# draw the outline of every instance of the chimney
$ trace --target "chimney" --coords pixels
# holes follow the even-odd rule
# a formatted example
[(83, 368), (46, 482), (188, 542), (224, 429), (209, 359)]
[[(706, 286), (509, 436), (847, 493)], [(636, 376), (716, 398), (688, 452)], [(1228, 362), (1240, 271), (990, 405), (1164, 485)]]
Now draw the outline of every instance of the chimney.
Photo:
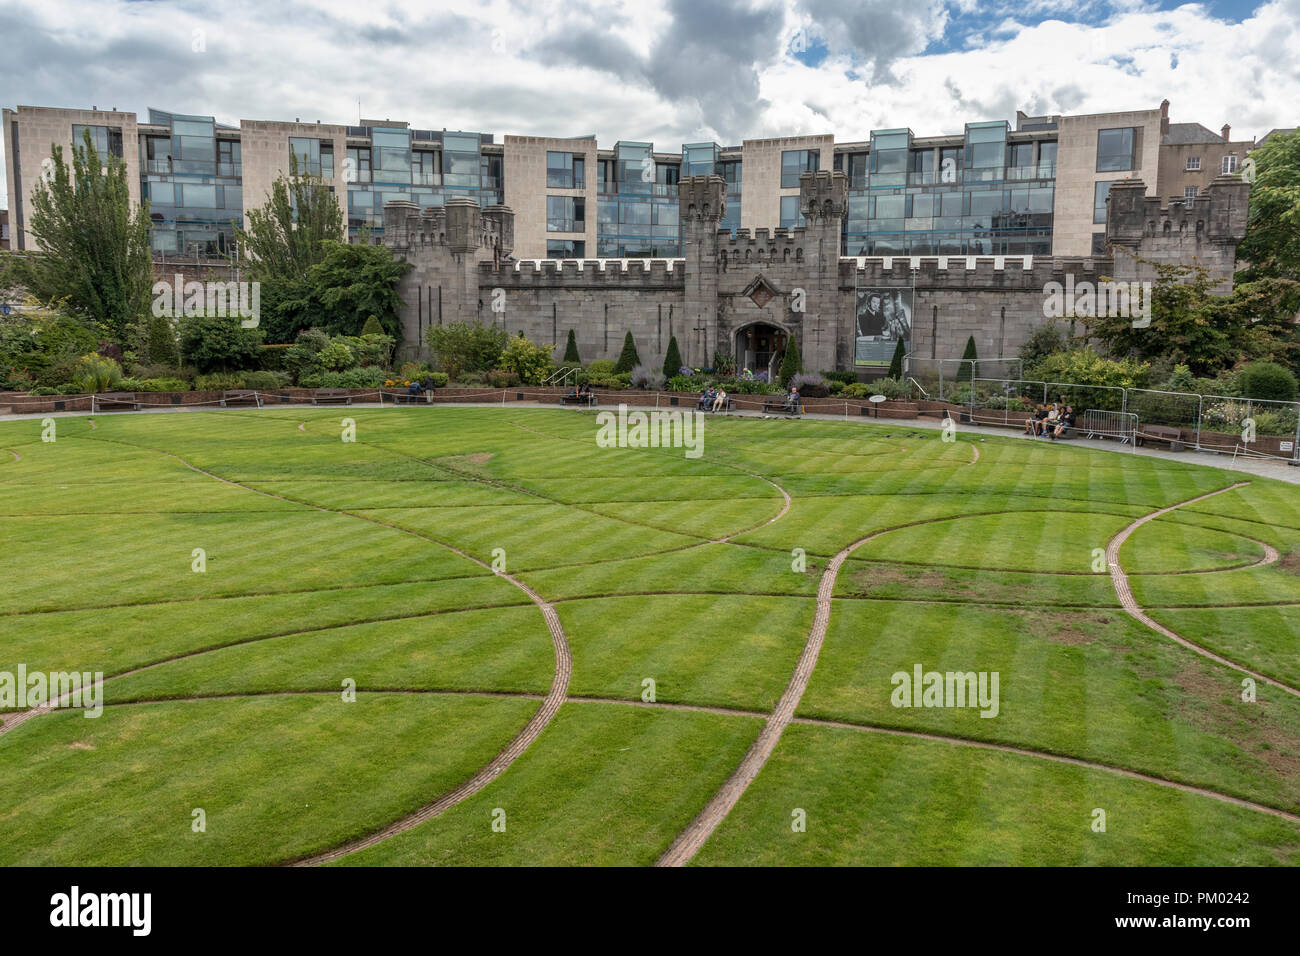
[(1167, 98), (1161, 101), (1160, 109), (1161, 113), (1160, 124), (1160, 130), (1162, 138), (1168, 133), (1169, 127), (1169, 112), (1170, 102)]
[(1225, 142), (1230, 141), (1230, 134), (1231, 128), (1229, 124), (1224, 124), (1221, 130), (1221, 134), (1222, 138)]

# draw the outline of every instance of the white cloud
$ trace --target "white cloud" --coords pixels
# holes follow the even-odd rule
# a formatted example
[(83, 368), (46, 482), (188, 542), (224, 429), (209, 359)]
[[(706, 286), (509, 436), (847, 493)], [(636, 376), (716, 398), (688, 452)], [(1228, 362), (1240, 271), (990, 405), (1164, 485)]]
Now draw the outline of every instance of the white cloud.
[[(724, 0), (718, 3), (573, 0), (565, 5), (537, 5), (518, 0), (448, 0), (432, 10), (417, 0), (366, 5), (344, 0), (278, 5), (241, 0), (144, 4), (110, 0), (47, 0), (39, 5), (0, 0), (0, 32), (8, 41), (0, 79), (8, 104), (115, 107), (144, 115), (148, 106), (217, 116), (218, 120), (289, 118), (353, 124), (361, 116), (408, 120), (413, 126), (524, 134), (597, 134), (603, 146), (619, 140), (651, 140), (667, 150), (690, 141), (829, 131), (844, 140), (865, 138), (872, 128), (910, 126), (920, 135), (959, 131), (964, 122), (1043, 112), (1086, 112), (1151, 108), (1170, 98), (1174, 121), (1198, 121), (1215, 130), (1226, 121), (1243, 137), (1294, 124), (1300, 84), (1300, 0), (1272, 0), (1241, 23), (1229, 25), (1198, 4), (1161, 12), (1134, 0), (1105, 6), (1083, 0), (1047, 0), (980, 8), (982, 41), (968, 49), (953, 31), (951, 15), (977, 13), (974, 2), (900, 4), (892, 0)], [(815, 70), (789, 57), (787, 44), (800, 25), (827, 44), (830, 52)], [(1027, 26), (1032, 10), (1055, 17), (1106, 19), (1102, 28), (1052, 19)], [(949, 52), (924, 54), (941, 39)]]

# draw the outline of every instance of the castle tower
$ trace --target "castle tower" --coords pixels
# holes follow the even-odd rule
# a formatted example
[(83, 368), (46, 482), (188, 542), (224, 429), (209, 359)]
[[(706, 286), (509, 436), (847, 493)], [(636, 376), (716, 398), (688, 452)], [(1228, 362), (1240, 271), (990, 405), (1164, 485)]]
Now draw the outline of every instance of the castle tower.
[(845, 298), (838, 289), (842, 221), (847, 211), (848, 177), (843, 171), (804, 172), (800, 177), (800, 210), (805, 222), (804, 235), (805, 262), (803, 312), (791, 314), (791, 323), (799, 337), (804, 369), (814, 371), (851, 366), (855, 333), (852, 310), (845, 307)]
[(1114, 259), (1113, 279), (1118, 282), (1155, 282), (1157, 264), (1198, 264), (1210, 270), (1217, 295), (1231, 292), (1238, 243), (1245, 237), (1248, 218), (1250, 185), (1238, 176), (1218, 176), (1201, 196), (1162, 207), (1159, 197), (1146, 197), (1144, 183), (1136, 178), (1112, 184), (1107, 204), (1106, 239)]
[(679, 181), (679, 214), (686, 270), (684, 297), (685, 333), (679, 340), (683, 361), (694, 366), (709, 366), (719, 346), (717, 325), (718, 303), (718, 231), (726, 210), (726, 182), (721, 176), (685, 177)]

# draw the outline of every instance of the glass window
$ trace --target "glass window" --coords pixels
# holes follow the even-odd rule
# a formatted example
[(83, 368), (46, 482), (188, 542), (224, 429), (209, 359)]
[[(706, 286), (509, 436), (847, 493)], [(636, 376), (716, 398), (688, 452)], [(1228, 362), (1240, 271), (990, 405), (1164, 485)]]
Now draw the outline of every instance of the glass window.
[(1096, 171), (1124, 171), (1134, 169), (1135, 139), (1136, 128), (1119, 128), (1121, 129), (1099, 130), (1098, 135), (1097, 158)]
[(1008, 166), (1021, 168), (1033, 166), (1033, 143), (1023, 143), (1021, 144), (1013, 144), (1008, 147)]
[(1104, 223), (1106, 220), (1106, 204), (1109, 192), (1111, 187), (1115, 181), (1107, 181), (1095, 183), (1094, 204), (1094, 210), (1093, 223)]
[(620, 202), (620, 222), (627, 224), (650, 225), (652, 215), (650, 202)]
[(1186, 162), (1186, 171), (1199, 171), (1201, 168), (1201, 157), (1196, 156), (1194, 157), (1187, 157)]
[(799, 187), (799, 177), (804, 172), (814, 172), (819, 169), (820, 155), (819, 150), (793, 150), (782, 152), (781, 173), (781, 188)]
[(988, 216), (1000, 214), (1003, 210), (1003, 195), (1001, 190), (977, 192), (970, 192), (970, 216)]
[(217, 203), (215, 193), (215, 186), (207, 185), (183, 184), (181, 188), (183, 199), (182, 205), (188, 208), (217, 208)]
[(173, 182), (166, 182), (149, 181), (148, 196), (152, 206), (170, 206), (175, 205), (176, 201)]
[(786, 196), (780, 198), (780, 226), (790, 228), (804, 225), (804, 221), (801, 215), (798, 196)]
[(1053, 211), (1054, 191), (1053, 187), (1030, 188), (1029, 195), (1029, 209), (1032, 214), (1051, 214)]
[(223, 208), (233, 210), (242, 210), (243, 206), (242, 195), (242, 186), (236, 186), (228, 185), (224, 187)]
[(573, 155), (568, 153), (548, 151), (546, 155), (547, 186), (553, 188), (573, 188)]
[(1231, 174), (1236, 172), (1238, 168), (1238, 157), (1235, 155), (1227, 155), (1222, 158), (1221, 165), (1221, 174)]
[(883, 195), (874, 197), (876, 206), (874, 218), (885, 219), (903, 218), (905, 214), (906, 200), (906, 195)]
[(547, 240), (547, 258), (585, 258), (585, 242), (580, 240)]

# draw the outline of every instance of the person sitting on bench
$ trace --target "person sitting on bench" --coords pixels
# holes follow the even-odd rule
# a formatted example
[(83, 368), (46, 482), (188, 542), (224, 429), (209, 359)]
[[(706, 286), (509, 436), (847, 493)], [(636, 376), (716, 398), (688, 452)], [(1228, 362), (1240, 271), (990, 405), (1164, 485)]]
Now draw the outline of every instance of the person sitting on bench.
[(1076, 416), (1072, 406), (1067, 405), (1064, 412), (1058, 418), (1057, 423), (1051, 434), (1052, 439), (1064, 437), (1069, 437), (1065, 434), (1076, 426)]
[(584, 382), (579, 386), (577, 394), (580, 401), (585, 401), (594, 406), (596, 403), (596, 399), (589, 382)]
[(698, 405), (699, 409), (705, 411), (710, 410), (716, 397), (716, 389), (710, 384), (701, 394)]
[(1037, 405), (1033, 414), (1025, 423), (1025, 434), (1030, 435), (1039, 435), (1043, 420), (1047, 418), (1048, 412), (1046, 406), (1041, 403)]
[(785, 404), (787, 409), (792, 413), (798, 413), (800, 405), (800, 397), (798, 391), (797, 386), (791, 386), (789, 393), (787, 395)]
[(1038, 437), (1049, 438), (1056, 427), (1059, 417), (1058, 407), (1054, 402), (1049, 408), (1046, 416), (1039, 424)]
[(418, 396), (423, 392), (423, 387), (419, 380), (413, 380), (409, 382), (408, 391), (408, 395), (413, 396)]
[(727, 394), (723, 388), (716, 389), (716, 395), (713, 400), (711, 408), (713, 412), (717, 412), (725, 407), (728, 399)]

